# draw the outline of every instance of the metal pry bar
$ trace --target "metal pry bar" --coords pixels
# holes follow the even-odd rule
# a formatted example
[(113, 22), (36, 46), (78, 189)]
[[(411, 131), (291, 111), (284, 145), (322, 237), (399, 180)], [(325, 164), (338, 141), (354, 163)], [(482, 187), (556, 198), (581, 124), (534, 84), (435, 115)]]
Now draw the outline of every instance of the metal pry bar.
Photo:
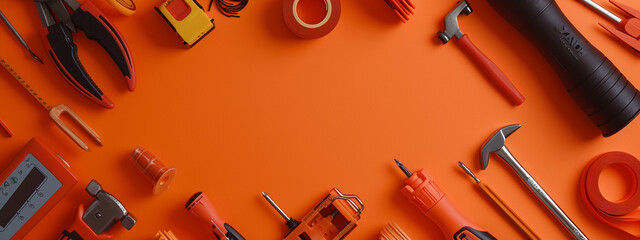
[(41, 63), (44, 64), (44, 63), (30, 48), (25, 41), (17, 31), (15, 28), (5, 16), (2, 12), (1, 10), (0, 12), (0, 17), (2, 20), (9, 28), (12, 32), (18, 39), (21, 43), (27, 50), (33, 58), (34, 58)]

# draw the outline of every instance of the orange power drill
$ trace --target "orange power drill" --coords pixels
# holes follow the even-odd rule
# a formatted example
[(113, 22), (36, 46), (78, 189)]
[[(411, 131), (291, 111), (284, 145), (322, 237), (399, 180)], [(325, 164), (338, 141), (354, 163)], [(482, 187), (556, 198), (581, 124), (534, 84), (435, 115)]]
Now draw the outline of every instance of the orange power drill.
[(420, 211), (438, 225), (446, 238), (452, 237), (455, 240), (495, 240), (496, 238), (486, 231), (482, 230), (479, 226), (473, 223), (468, 219), (459, 211), (455, 207), (442, 190), (437, 185), (432, 177), (423, 168), (413, 174), (399, 161), (395, 160), (399, 168), (407, 175), (408, 179), (403, 182), (407, 185), (401, 189), (401, 193), (412, 203), (419, 208)]

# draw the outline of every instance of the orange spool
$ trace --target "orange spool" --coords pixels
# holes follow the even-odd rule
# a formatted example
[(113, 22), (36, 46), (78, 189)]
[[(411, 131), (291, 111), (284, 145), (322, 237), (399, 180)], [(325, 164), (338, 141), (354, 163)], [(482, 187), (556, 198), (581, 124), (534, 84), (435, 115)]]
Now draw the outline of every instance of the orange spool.
[(168, 189), (175, 177), (177, 172), (176, 168), (168, 168), (163, 164), (153, 155), (141, 147), (136, 148), (131, 156), (131, 159), (136, 166), (141, 170), (154, 185), (153, 192), (154, 194), (158, 194)]

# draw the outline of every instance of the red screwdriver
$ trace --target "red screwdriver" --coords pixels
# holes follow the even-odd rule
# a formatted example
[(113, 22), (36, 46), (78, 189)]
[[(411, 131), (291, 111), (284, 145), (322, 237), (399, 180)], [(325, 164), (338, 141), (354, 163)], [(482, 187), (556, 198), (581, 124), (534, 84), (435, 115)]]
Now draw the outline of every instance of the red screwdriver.
[(403, 182), (407, 185), (401, 189), (401, 193), (425, 215), (438, 225), (446, 238), (453, 235), (453, 239), (466, 240), (494, 240), (497, 239), (489, 233), (470, 221), (458, 210), (455, 207), (442, 190), (437, 185), (432, 177), (428, 174), (426, 170), (422, 169), (412, 174), (400, 161), (394, 159), (399, 168), (405, 173), (408, 178)]

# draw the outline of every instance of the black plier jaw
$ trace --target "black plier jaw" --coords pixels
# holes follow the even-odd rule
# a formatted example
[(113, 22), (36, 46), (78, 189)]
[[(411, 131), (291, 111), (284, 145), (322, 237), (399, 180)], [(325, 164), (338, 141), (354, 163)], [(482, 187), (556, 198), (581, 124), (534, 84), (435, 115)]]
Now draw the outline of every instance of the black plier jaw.
[[(89, 0), (81, 4), (75, 0), (63, 0), (74, 13), (69, 13), (62, 0), (34, 0), (44, 28), (41, 32), (42, 40), (47, 48), (47, 52), (57, 68), (70, 85), (86, 97), (106, 108), (114, 108), (114, 103), (106, 97), (91, 78), (78, 58), (77, 47), (73, 41), (72, 33), (79, 29), (84, 31), (87, 38), (97, 41), (109, 54), (118, 66), (127, 81), (129, 90), (133, 91), (135, 87), (135, 71), (130, 52), (124, 39), (117, 29), (109, 21), (103, 13)], [(58, 22), (53, 14), (58, 18)]]

